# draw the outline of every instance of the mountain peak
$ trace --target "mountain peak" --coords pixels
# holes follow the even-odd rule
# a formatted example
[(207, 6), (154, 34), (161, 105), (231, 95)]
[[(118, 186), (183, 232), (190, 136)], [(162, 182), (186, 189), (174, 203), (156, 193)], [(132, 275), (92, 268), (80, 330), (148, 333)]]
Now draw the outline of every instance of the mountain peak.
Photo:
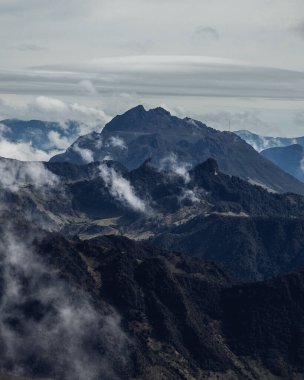
[(167, 110), (161, 107), (157, 107), (153, 109), (150, 109), (148, 112), (155, 115), (166, 116), (172, 116), (170, 112)]
[(153, 108), (155, 109), (146, 110), (143, 105), (138, 105), (122, 114), (115, 117), (105, 126), (104, 131), (114, 132), (121, 131), (140, 131), (147, 130), (151, 131), (151, 129), (155, 130), (159, 130), (159, 126), (166, 129), (170, 126), (175, 125), (178, 119), (172, 116), (170, 112), (161, 107)]
[(118, 116), (121, 117), (164, 117), (170, 117), (172, 116), (169, 111), (161, 107), (152, 108), (148, 110), (145, 109), (143, 105), (139, 105), (130, 109), (123, 114)]
[(123, 114), (123, 115), (136, 114), (149, 114), (158, 115), (171, 116), (170, 112), (167, 110), (161, 107), (152, 108), (148, 110), (145, 109), (143, 105), (140, 104), (130, 109)]
[(138, 105), (134, 107), (125, 112), (124, 115), (135, 114), (142, 114), (147, 112), (144, 107), (143, 105)]

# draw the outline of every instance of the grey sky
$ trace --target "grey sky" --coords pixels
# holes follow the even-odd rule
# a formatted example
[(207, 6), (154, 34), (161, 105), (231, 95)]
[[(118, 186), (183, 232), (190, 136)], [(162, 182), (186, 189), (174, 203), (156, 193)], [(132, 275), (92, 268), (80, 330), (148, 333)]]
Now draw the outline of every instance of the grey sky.
[[(78, 104), (86, 112), (91, 109), (95, 116), (98, 108), (110, 116), (140, 102), (148, 106), (164, 105), (178, 114), (194, 116), (222, 130), (226, 126), (225, 115), (235, 121), (234, 128), (244, 127), (266, 134), (296, 135), (304, 133), (303, 111), (304, 99), (304, 0), (153, 0), (14, 0), (0, 0), (0, 42), (1, 46), (0, 91), (0, 117), (14, 117), (14, 108), (17, 116), (33, 117), (42, 113), (32, 106), (39, 97), (51, 98), (49, 102), (54, 106), (56, 98), (67, 105)], [(47, 118), (52, 116), (52, 106), (46, 113)]]

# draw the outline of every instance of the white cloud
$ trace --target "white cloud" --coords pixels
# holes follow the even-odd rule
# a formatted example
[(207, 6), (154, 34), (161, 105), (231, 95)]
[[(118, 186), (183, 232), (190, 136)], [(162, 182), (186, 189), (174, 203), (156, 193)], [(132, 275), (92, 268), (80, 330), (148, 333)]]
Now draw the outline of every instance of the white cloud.
[(92, 95), (97, 95), (98, 93), (98, 92), (93, 84), (90, 80), (83, 80), (79, 82), (79, 84), (80, 88), (84, 90), (87, 94)]
[(86, 126), (86, 129), (103, 125), (111, 119), (103, 110), (77, 103), (66, 103), (61, 100), (54, 98), (43, 96), (39, 96), (27, 105), (28, 114), (36, 115), (41, 120), (47, 120), (56, 121), (64, 124), (68, 120), (74, 120), (81, 123)]
[(127, 149), (127, 147), (123, 139), (117, 136), (113, 136), (109, 138), (106, 144), (106, 146), (110, 146), (122, 149), (123, 150)]
[(110, 116), (106, 114), (103, 110), (75, 102), (64, 102), (63, 100), (46, 96), (39, 96), (17, 105), (16, 102), (0, 100), (0, 119), (12, 118), (26, 120), (36, 119), (37, 120), (59, 122), (65, 129), (67, 120), (74, 120), (82, 124), (83, 131), (87, 133), (91, 131), (95, 128), (101, 129), (107, 122), (111, 120)]
[(48, 133), (48, 139), (51, 145), (57, 148), (58, 149), (62, 149), (62, 150), (66, 149), (70, 146), (73, 141), (69, 138), (65, 136), (60, 135), (60, 133), (56, 131), (53, 130)]
[(35, 99), (35, 100), (30, 106), (34, 108), (36, 107), (41, 110), (47, 112), (52, 112), (61, 114), (67, 112), (68, 108), (66, 104), (63, 101), (56, 99), (44, 96), (40, 96)]
[(20, 162), (15, 160), (5, 159), (0, 159), (0, 186), (5, 189), (13, 192), (17, 192), (23, 187), (31, 185), (35, 188), (52, 187), (59, 184), (58, 177), (45, 168), (43, 164), (39, 162)]
[[(2, 285), (0, 309), (0, 330), (2, 346), (2, 352), (0, 360), (1, 367), (13, 362), (13, 370), (21, 376), (28, 375), (30, 369), (27, 364), (29, 358), (34, 357), (37, 363), (42, 363), (60, 378), (86, 380), (96, 380), (104, 377), (116, 379), (115, 370), (112, 366), (113, 359), (122, 362), (128, 357), (127, 350), (128, 339), (120, 326), (120, 317), (109, 305), (105, 314), (102, 309), (97, 310), (83, 291), (79, 292), (61, 278), (56, 271), (35, 252), (32, 243), (34, 236), (27, 236), (22, 242), (13, 229), (6, 226), (5, 231), (1, 230), (0, 258), (2, 273)], [(40, 312), (42, 317), (38, 317), (33, 313), (27, 313), (23, 307), (27, 305), (33, 305), (34, 309)], [(94, 344), (90, 345), (93, 339), (104, 349), (95, 354)], [(18, 322), (20, 329), (16, 329), (9, 321), (13, 319)]]
[(197, 203), (201, 202), (200, 195), (196, 188), (193, 190), (187, 189), (183, 191), (182, 200), (188, 199), (193, 203)]
[(74, 151), (79, 154), (79, 155), (85, 163), (90, 163), (94, 161), (94, 158), (93, 153), (90, 149), (82, 148), (80, 147), (78, 143), (75, 143), (73, 146), (73, 151)]
[(139, 198), (135, 193), (133, 188), (127, 179), (124, 178), (112, 168), (108, 168), (105, 164), (101, 164), (99, 168), (100, 170), (100, 174), (105, 183), (113, 197), (117, 198), (117, 199), (131, 208), (136, 211), (142, 212), (144, 213), (148, 211), (147, 206), (144, 201)]
[(190, 180), (189, 171), (192, 165), (188, 163), (180, 162), (177, 157), (174, 153), (172, 153), (167, 157), (163, 158), (160, 163), (160, 169), (163, 170), (170, 170), (184, 179), (185, 183), (188, 183)]
[(0, 157), (10, 158), (23, 161), (47, 161), (53, 156), (62, 152), (62, 151), (54, 149), (54, 150), (48, 152), (42, 151), (44, 150), (34, 148), (30, 143), (20, 142), (14, 143), (0, 137)]

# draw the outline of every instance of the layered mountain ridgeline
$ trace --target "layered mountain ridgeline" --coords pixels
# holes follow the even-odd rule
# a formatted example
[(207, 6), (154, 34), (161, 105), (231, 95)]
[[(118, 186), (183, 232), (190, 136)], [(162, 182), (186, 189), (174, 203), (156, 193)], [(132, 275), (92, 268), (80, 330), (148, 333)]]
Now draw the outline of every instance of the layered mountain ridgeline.
[(151, 158), (153, 163), (157, 166), (166, 167), (173, 167), (179, 163), (192, 167), (211, 157), (217, 160), (224, 173), (242, 178), (280, 192), (291, 192), (304, 194), (304, 185), (278, 168), (266, 159), (262, 157), (249, 145), (234, 133), (222, 132), (209, 128), (201, 122), (189, 118), (181, 119), (172, 115), (167, 111), (161, 108), (146, 111), (143, 106), (138, 106), (121, 115), (117, 116), (107, 124), (100, 134), (95, 132), (81, 137), (63, 154), (53, 157), (50, 162), (57, 162), (64, 161), (79, 164), (84, 164), (91, 161), (99, 161), (110, 159), (123, 163), (129, 169), (134, 169), (138, 167), (147, 159)]
[(25, 163), (15, 160), (1, 159), (0, 163), (3, 175), (1, 181), (1, 207), (11, 209), (13, 204), (15, 210), (22, 214), (42, 219), (51, 223), (50, 228), (60, 229), (62, 227), (71, 228), (79, 222), (85, 225), (94, 220), (98, 221), (116, 218), (118, 229), (128, 226), (136, 227), (136, 222), (153, 223), (156, 232), (158, 226), (166, 226), (171, 223), (177, 224), (195, 216), (206, 216), (213, 213), (238, 216), (302, 217), (304, 212), (304, 198), (294, 194), (273, 194), (258, 186), (252, 185), (236, 177), (231, 177), (220, 172), (216, 160), (210, 159), (189, 171), (185, 170), (181, 172), (159, 171), (148, 160), (136, 170), (129, 171), (120, 164), (112, 161), (107, 161), (80, 166), (67, 163)]
[(69, 163), (23, 163), (12, 160), (2, 160), (1, 199), (1, 211), (11, 214), (21, 215), (32, 223), (50, 231), (59, 231), (69, 238), (77, 234), (83, 239), (112, 234), (123, 235), (138, 240), (147, 240), (156, 245), (215, 261), (221, 265), (235, 278), (248, 281), (265, 279), (299, 269), (303, 267), (303, 225), (304, 201), (301, 196), (292, 194), (274, 194), (235, 177), (231, 177), (220, 172), (216, 161), (210, 159), (188, 171), (177, 174), (169, 171), (159, 171), (148, 161), (135, 170), (129, 171), (119, 164), (112, 161), (79, 166)]
[(304, 181), (304, 146), (297, 144), (284, 147), (279, 147), (271, 148), (261, 151), (261, 155), (262, 155), (271, 161), (286, 172), (292, 175), (301, 181)]
[[(105, 347), (105, 330), (94, 321), (90, 321), (94, 329), (85, 330), (84, 342), (91, 358), (98, 358), (91, 369), (85, 361), (80, 369), (86, 369), (86, 378), (79, 372), (77, 378), (89, 380), (106, 379), (170, 380), (217, 379), (222, 380), (243, 379), (300, 379), (303, 373), (304, 311), (304, 273), (294, 274), (266, 282), (246, 285), (233, 283), (225, 273), (214, 264), (177, 253), (160, 250), (122, 237), (108, 236), (82, 241), (77, 238), (69, 241), (58, 235), (43, 234), (39, 237), (36, 229), (32, 248), (36, 255), (36, 262), (42, 260), (48, 271), (48, 277), (38, 276), (32, 285), (22, 281), (23, 286), (35, 285), (39, 289), (46, 290), (45, 295), (54, 293), (55, 289), (49, 287), (54, 275), (57, 283), (64, 282), (76, 296), (77, 302), (87, 300), (101, 319), (112, 310), (121, 317), (106, 326), (113, 346)], [(26, 337), (24, 327), (28, 322), (35, 332), (45, 332), (45, 322), (54, 317), (54, 309), (58, 311), (58, 306), (54, 306), (52, 297), (41, 298), (41, 292), (35, 291), (26, 303), (15, 300), (9, 309), (2, 308), (10, 318), (2, 322), (1, 341), (5, 343), (4, 328), (9, 326), (11, 335)], [(63, 359), (55, 355), (58, 362), (54, 361), (50, 351), (36, 351), (33, 361), (33, 348), (29, 349), (28, 342), (24, 342), (25, 351), (21, 357), (15, 354), (15, 364), (25, 377), (47, 377), (53, 379), (72, 379), (62, 369)], [(15, 225), (9, 229), (19, 235), (21, 239), (32, 234), (27, 224), (19, 223), (17, 229)], [(79, 330), (74, 329), (79, 309), (64, 327), (77, 335)], [(5, 356), (2, 348), (1, 363), (3, 368), (15, 369), (12, 364), (4, 360)], [(112, 350), (114, 344), (119, 354), (119, 347), (123, 347), (123, 357), (118, 358)], [(70, 331), (65, 329), (60, 341), (66, 344), (66, 337)], [(91, 338), (94, 332), (93, 347), (86, 339)], [(61, 344), (55, 348), (63, 354)], [(104, 349), (111, 351), (106, 357)]]
[(235, 135), (236, 134), (244, 140), (255, 149), (259, 152), (270, 148), (279, 147), (286, 147), (291, 145), (298, 144), (304, 147), (304, 137), (296, 137), (292, 138), (284, 137), (276, 137), (262, 136), (251, 132), (247, 130), (234, 131)]

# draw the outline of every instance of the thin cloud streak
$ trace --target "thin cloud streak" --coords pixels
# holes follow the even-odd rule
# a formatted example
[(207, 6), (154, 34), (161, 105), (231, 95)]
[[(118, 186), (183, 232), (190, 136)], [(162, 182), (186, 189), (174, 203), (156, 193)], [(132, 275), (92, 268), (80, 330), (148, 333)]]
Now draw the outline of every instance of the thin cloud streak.
[(37, 95), (43, 93), (47, 95), (58, 96), (62, 95), (73, 96), (89, 92), (91, 96), (95, 94), (106, 95), (116, 92), (134, 93), (148, 95), (161, 95), (217, 97), (292, 99), (304, 99), (304, 72), (277, 68), (253, 66), (246, 63), (220, 58), (193, 56), (136, 56), (128, 57), (105, 58), (78, 64), (49, 66), (19, 71), (0, 71), (0, 82), (2, 93), (7, 93)]

